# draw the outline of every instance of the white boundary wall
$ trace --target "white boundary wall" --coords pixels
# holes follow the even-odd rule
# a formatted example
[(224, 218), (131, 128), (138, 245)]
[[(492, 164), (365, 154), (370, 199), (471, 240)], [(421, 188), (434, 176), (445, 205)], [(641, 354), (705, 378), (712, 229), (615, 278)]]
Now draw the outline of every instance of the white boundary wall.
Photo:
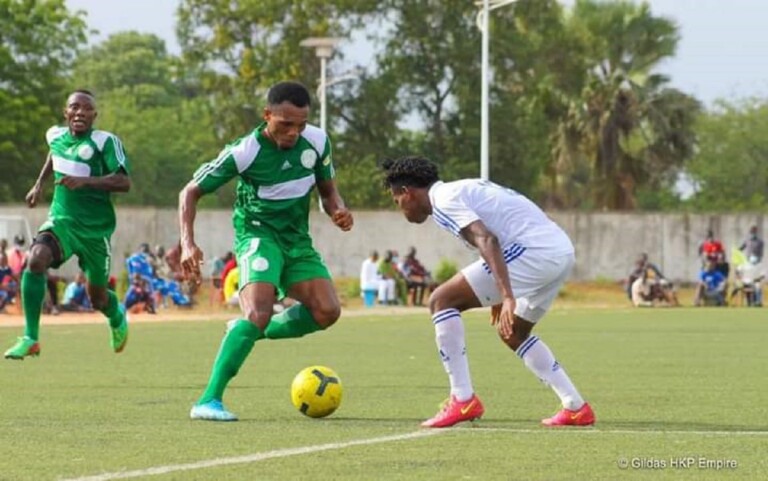
[[(697, 247), (709, 226), (723, 242), (728, 252), (745, 238), (751, 225), (758, 225), (762, 236), (768, 227), (768, 214), (664, 214), (556, 212), (549, 215), (570, 234), (576, 248), (577, 263), (572, 276), (574, 280), (621, 279), (627, 275), (637, 254), (645, 251), (667, 276), (675, 280), (694, 280), (698, 272)], [(423, 225), (408, 224), (398, 211), (355, 211), (355, 227), (348, 234), (338, 230), (323, 213), (312, 212), (310, 223), (315, 243), (335, 276), (354, 277), (358, 275), (361, 262), (373, 248), (381, 253), (388, 249), (397, 249), (402, 257), (410, 246), (416, 246), (420, 260), (430, 269), (434, 269), (441, 258), (451, 259), (461, 266), (475, 259), (475, 255), (449, 234), (440, 230), (430, 219)], [(122, 269), (125, 253), (133, 252), (141, 242), (168, 246), (178, 239), (176, 209), (134, 208), (121, 206), (117, 208), (118, 226), (112, 240), (114, 272)], [(198, 212), (195, 238), (209, 260), (231, 249), (233, 235), (230, 210), (203, 210)], [(34, 208), (0, 205), (0, 215), (25, 215), (34, 231), (46, 219), (47, 205)], [(71, 262), (63, 268), (65, 275), (71, 275), (77, 267)]]

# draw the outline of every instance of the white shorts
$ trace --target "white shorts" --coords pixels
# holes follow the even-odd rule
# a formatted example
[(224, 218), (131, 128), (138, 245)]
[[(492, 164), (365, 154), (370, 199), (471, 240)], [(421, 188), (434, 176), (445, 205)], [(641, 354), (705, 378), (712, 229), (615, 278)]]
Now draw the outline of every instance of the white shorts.
[[(575, 254), (552, 256), (527, 249), (524, 253), (507, 264), (511, 285), (516, 301), (515, 314), (525, 320), (534, 323), (538, 321), (545, 315), (571, 271), (575, 261)], [(461, 271), (483, 307), (495, 305), (501, 302), (501, 297), (493, 276), (484, 261), (480, 259), (466, 267)]]

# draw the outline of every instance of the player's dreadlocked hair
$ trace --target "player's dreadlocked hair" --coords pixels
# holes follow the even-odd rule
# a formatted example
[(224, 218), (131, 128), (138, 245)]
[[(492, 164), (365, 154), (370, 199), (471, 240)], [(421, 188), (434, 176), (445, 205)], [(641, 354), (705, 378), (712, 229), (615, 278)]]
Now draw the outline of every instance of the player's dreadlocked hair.
[(310, 95), (305, 86), (297, 82), (285, 81), (273, 85), (269, 90), (267, 96), (267, 101), (269, 105), (278, 105), (286, 101), (300, 108), (310, 105)]
[(432, 162), (424, 157), (414, 156), (407, 156), (396, 160), (386, 160), (382, 165), (385, 174), (384, 183), (386, 188), (397, 187), (408, 187), (425, 188), (430, 186), (439, 180), (437, 166)]

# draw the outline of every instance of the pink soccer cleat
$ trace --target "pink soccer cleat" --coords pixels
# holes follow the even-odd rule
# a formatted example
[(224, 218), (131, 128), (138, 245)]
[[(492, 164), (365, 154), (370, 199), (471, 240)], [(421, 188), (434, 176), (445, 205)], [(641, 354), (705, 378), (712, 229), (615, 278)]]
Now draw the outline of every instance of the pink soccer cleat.
[(484, 408), (479, 398), (475, 394), (468, 400), (463, 402), (459, 401), (453, 396), (448, 399), (438, 413), (433, 417), (425, 421), (421, 424), (422, 427), (439, 428), (449, 427), (461, 422), (474, 420), (480, 418), (484, 413)]
[(578, 410), (574, 410), (562, 409), (550, 418), (541, 420), (543, 425), (552, 427), (567, 426), (590, 426), (594, 424), (596, 419), (593, 411), (587, 402)]

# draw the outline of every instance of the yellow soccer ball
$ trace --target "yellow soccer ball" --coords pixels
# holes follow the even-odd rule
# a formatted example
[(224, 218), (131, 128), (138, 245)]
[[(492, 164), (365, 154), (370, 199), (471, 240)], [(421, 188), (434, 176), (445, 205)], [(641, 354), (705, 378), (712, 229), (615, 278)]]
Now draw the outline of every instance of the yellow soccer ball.
[(305, 368), (296, 375), (291, 385), (291, 397), (293, 405), (304, 415), (314, 418), (321, 418), (332, 414), (340, 405), (342, 398), (342, 386), (339, 376), (330, 368), (316, 365)]

